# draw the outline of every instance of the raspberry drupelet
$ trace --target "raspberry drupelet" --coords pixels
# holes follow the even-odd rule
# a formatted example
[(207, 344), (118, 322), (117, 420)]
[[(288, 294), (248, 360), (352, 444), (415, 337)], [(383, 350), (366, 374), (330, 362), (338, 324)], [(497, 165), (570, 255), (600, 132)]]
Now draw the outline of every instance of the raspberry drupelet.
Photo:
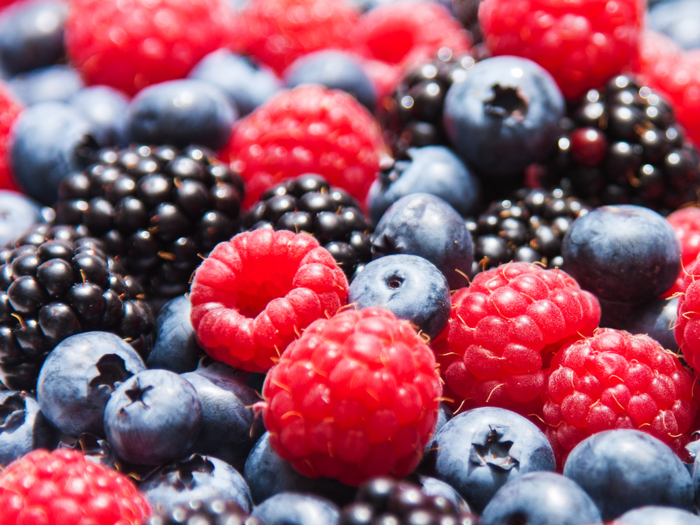
[(292, 344), (266, 378), (263, 393), (265, 400), (263, 415), (272, 447), (298, 471), (309, 477), (326, 476), (356, 487), (373, 476), (388, 475), (400, 478), (412, 472), (418, 465), (425, 447), (436, 428), (439, 402), (442, 391), (433, 353), (407, 321), (398, 320), (391, 312), (377, 308), (343, 311), (329, 320), (322, 319), (309, 326), (300, 339)]
[(346, 303), (348, 291), (347, 279), (331, 254), (309, 235), (262, 229), (236, 235), (231, 241), (220, 243), (196, 271), (191, 288), (190, 299), (192, 306), (191, 320), (200, 345), (213, 359), (224, 362), (236, 368), (257, 372), (265, 372), (277, 361), (286, 348), (306, 327), (319, 318), (333, 315)]
[(700, 373), (700, 260), (696, 259), (693, 263), (685, 267), (680, 273), (683, 280), (683, 291), (679, 296), (676, 324), (674, 328), (675, 339), (688, 365), (694, 370), (696, 374)]
[(12, 179), (10, 164), (10, 138), (11, 128), (14, 122), (19, 115), (22, 109), (20, 102), (11, 93), (9, 89), (4, 83), (0, 81), (0, 189), (17, 191), (16, 185)]

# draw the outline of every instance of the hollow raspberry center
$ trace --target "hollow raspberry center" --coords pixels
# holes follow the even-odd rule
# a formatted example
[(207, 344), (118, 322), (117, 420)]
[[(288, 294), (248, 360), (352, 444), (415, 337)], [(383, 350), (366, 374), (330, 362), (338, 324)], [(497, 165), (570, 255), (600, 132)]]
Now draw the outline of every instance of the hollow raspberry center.
[(240, 314), (249, 318), (255, 318), (265, 309), (269, 302), (275, 299), (285, 297), (293, 288), (293, 281), (298, 267), (289, 267), (289, 261), (284, 257), (271, 256), (257, 261), (254, 267), (250, 268), (238, 281), (234, 296), (235, 305)]

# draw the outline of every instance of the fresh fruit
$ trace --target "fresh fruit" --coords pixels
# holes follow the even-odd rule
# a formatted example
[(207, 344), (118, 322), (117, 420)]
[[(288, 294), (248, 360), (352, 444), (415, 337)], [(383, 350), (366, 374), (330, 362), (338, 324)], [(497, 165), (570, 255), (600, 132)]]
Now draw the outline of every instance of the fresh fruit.
[(0, 466), (5, 467), (16, 460), (36, 449), (53, 449), (57, 443), (59, 436), (57, 430), (50, 425), (42, 413), (34, 396), (30, 393), (23, 391), (1, 391), (0, 396)]
[(668, 0), (650, 7), (648, 14), (648, 26), (650, 30), (659, 32), (667, 36), (684, 49), (696, 49), (700, 47), (700, 40), (697, 33), (697, 28), (700, 21), (700, 11), (698, 4), (691, 0)]
[(646, 505), (635, 509), (628, 511), (612, 522), (612, 525), (700, 525), (700, 518), (697, 516), (687, 511), (666, 506)]
[(246, 521), (248, 514), (238, 505), (231, 501), (222, 499), (204, 503), (194, 500), (185, 505), (176, 507), (168, 512), (158, 513), (149, 520), (145, 525), (179, 525), (193, 523), (200, 525), (219, 525), (228, 524), (233, 525), (247, 523), (245, 524), (255, 525), (254, 522)]
[(390, 474), (400, 478), (411, 473), (419, 463), (424, 448), (434, 431), (437, 420), (439, 399), (442, 392), (433, 354), (409, 323), (396, 319), (392, 313), (378, 308), (369, 308), (358, 311), (345, 311), (328, 320), (319, 320), (305, 330), (300, 338), (282, 354), (280, 362), (268, 373), (263, 391), (265, 401), (263, 416), (273, 449), (297, 470), (310, 477), (326, 476), (339, 479), (343, 483), (357, 486), (373, 476)]
[(696, 280), (700, 273), (700, 262), (696, 261), (683, 270), (684, 280), (683, 286), (685, 291), (679, 298), (677, 314), (677, 321), (674, 327), (675, 338), (688, 365), (696, 371), (700, 370), (700, 343), (700, 310), (696, 306), (700, 296), (700, 284), (696, 285)]
[(48, 102), (66, 102), (75, 94), (85, 86), (83, 79), (75, 68), (66, 65), (58, 64), (21, 73), (13, 77), (7, 81), (8, 86), (14, 95), (27, 106)]
[(319, 496), (290, 492), (276, 495), (270, 498), (254, 509), (251, 517), (266, 525), (284, 525), (291, 522), (300, 525), (313, 525), (320, 523), (336, 524), (339, 520), (339, 509), (331, 502)]
[(190, 320), (191, 308), (189, 297), (183, 295), (175, 298), (164, 304), (159, 311), (154, 324), (154, 334), (155, 340), (153, 348), (147, 358), (146, 365), (151, 369), (165, 369), (181, 374), (193, 371), (197, 368), (200, 358), (205, 353), (198, 345), (195, 332)]
[(34, 200), (16, 191), (0, 190), (0, 245), (4, 245), (13, 241), (16, 237), (18, 232), (23, 232), (40, 223), (44, 223), (46, 219), (51, 217), (51, 212), (48, 208), (44, 208)]
[(22, 108), (20, 103), (10, 91), (6, 84), (0, 80), (0, 189), (9, 190), (17, 190), (16, 183), (12, 180), (11, 171), (11, 141), (10, 137), (13, 124), (20, 113)]
[(672, 226), (681, 246), (681, 271), (678, 276), (674, 285), (666, 295), (672, 295), (677, 292), (685, 292), (684, 280), (685, 276), (684, 269), (689, 268), (700, 254), (700, 207), (694, 206), (691, 206), (679, 209), (669, 215), (667, 219)]
[(610, 303), (602, 302), (603, 308), (600, 327), (611, 328), (626, 331), (634, 335), (641, 334), (647, 335), (661, 344), (663, 348), (671, 351), (675, 354), (679, 355), (679, 347), (674, 336), (674, 328), (676, 324), (679, 297), (664, 297), (639, 304)]
[(346, 303), (348, 286), (347, 279), (329, 252), (320, 246), (314, 238), (306, 234), (262, 229), (237, 235), (231, 241), (220, 243), (196, 271), (191, 287), (190, 298), (192, 305), (191, 320), (200, 344), (212, 358), (248, 371), (265, 372), (278, 361), (289, 344), (300, 336), (301, 331), (323, 316), (332, 316)]
[(118, 145), (126, 146), (130, 140), (128, 133), (128, 112), (129, 100), (122, 92), (107, 86), (90, 86), (82, 89), (68, 99), (68, 104), (77, 109), (80, 114), (93, 125), (92, 135), (100, 146)]

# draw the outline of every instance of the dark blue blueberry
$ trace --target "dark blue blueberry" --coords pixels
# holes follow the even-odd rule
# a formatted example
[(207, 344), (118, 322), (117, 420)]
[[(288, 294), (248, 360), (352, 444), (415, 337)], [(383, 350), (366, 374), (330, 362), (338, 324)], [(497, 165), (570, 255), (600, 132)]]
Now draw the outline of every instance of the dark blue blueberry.
[(686, 511), (674, 508), (658, 506), (645, 506), (627, 512), (615, 520), (611, 525), (700, 525), (700, 517), (692, 514)]
[(195, 454), (187, 458), (166, 465), (152, 473), (139, 485), (139, 489), (157, 510), (167, 512), (177, 506), (186, 505), (195, 500), (205, 503), (218, 499), (230, 500), (235, 502), (248, 513), (252, 510), (253, 506), (248, 486), (242, 476), (232, 467), (223, 461), (216, 458)]
[(65, 2), (53, 0), (33, 0), (27, 2), (19, 3), (7, 8), (0, 17), (0, 59), (8, 72), (14, 74), (55, 64), (64, 54), (63, 38), (65, 21), (69, 7)]
[(128, 379), (116, 389), (105, 408), (104, 415), (104, 430), (108, 441), (119, 457), (130, 463), (146, 465), (157, 465), (182, 457), (192, 451), (195, 442), (202, 428), (202, 406), (195, 388), (187, 380), (172, 372), (165, 370), (146, 370)]
[(20, 232), (23, 232), (35, 224), (42, 223), (51, 218), (51, 212), (48, 208), (44, 208), (38, 203), (32, 199), (16, 192), (5, 190), (0, 190), (0, 246), (4, 245), (17, 237)]
[(103, 436), (103, 415), (107, 404), (116, 387), (134, 374), (144, 371), (145, 367), (141, 358), (130, 345), (114, 334), (103, 332), (88, 332), (72, 336), (64, 340), (51, 351), (41, 369), (37, 384), (37, 397), (42, 412), (51, 423), (65, 434), (76, 437), (85, 432)]
[(516, 413), (501, 408), (485, 407), (471, 410), (456, 416), (446, 423), (436, 435), (429, 455), (425, 460), (429, 473), (454, 487), (477, 512), (481, 512), (502, 486), (526, 473), (536, 471), (555, 471), (555, 460), (551, 446), (545, 435), (532, 423)]
[(660, 343), (664, 348), (677, 353), (679, 348), (674, 336), (673, 328), (677, 317), (678, 297), (669, 299), (661, 298), (638, 304), (626, 304), (604, 301), (600, 301), (602, 313), (600, 324), (601, 327), (613, 328), (627, 331), (633, 334), (646, 334)]
[(633, 303), (649, 301), (660, 296), (671, 287), (679, 274), (681, 247), (670, 224), (659, 214), (647, 208), (631, 205), (600, 207), (577, 219), (569, 228), (562, 243), (563, 269), (576, 279), (582, 288), (591, 292), (603, 300), (622, 303)]
[(632, 509), (646, 505), (670, 506), (690, 510), (693, 503), (693, 486), (690, 474), (676, 454), (666, 445), (657, 439), (638, 430), (619, 429), (597, 433), (581, 442), (571, 452), (564, 467), (564, 475), (579, 484), (588, 494), (598, 507), (604, 520), (609, 521)]
[(66, 102), (76, 93), (84, 87), (84, 83), (78, 71), (69, 66), (63, 65), (55, 65), (29, 71), (13, 77), (7, 82), (9, 88), (25, 105), (30, 106), (45, 102)]
[(282, 88), (282, 83), (268, 66), (254, 64), (248, 57), (236, 55), (227, 50), (222, 49), (211, 53), (202, 59), (189, 74), (189, 78), (200, 80), (217, 86), (240, 111), (241, 116), (247, 115), (263, 103), (271, 96)]
[(285, 72), (284, 77), (285, 83), (288, 88), (293, 88), (303, 84), (318, 84), (328, 88), (341, 90), (351, 94), (370, 111), (374, 112), (376, 104), (376, 94), (373, 84), (358, 62), (345, 52), (333, 50), (322, 50), (299, 57)]
[(162, 145), (166, 144), (183, 148), (194, 143), (216, 150), (225, 145), (229, 138), (235, 121), (238, 116), (235, 106), (231, 104), (221, 90), (210, 84), (199, 80), (184, 79), (165, 82), (147, 87), (138, 93), (132, 101), (128, 113), (130, 139), (135, 142)]
[(39, 405), (33, 396), (27, 392), (9, 391), (1, 391), (0, 396), (0, 467), (3, 467), (31, 451), (38, 448), (53, 449), (58, 442), (59, 434), (48, 422), (40, 411)]
[(389, 206), (404, 196), (415, 193), (428, 193), (439, 197), (444, 200), (463, 216), (476, 215), (480, 201), (481, 190), (479, 181), (450, 149), (443, 146), (428, 146), (421, 148), (411, 148), (406, 152), (410, 160), (398, 160), (390, 172), (382, 174), (372, 185), (368, 194), (368, 204), (372, 221), (378, 222)]
[(443, 497), (452, 503), (458, 509), (465, 513), (471, 513), (472, 511), (468, 504), (456, 490), (449, 484), (436, 478), (428, 476), (419, 476), (418, 478), (423, 491), (426, 495), (435, 497), (439, 496)]
[(665, 34), (684, 49), (693, 49), (700, 48), (700, 4), (695, 0), (668, 0), (653, 6), (649, 9), (647, 18), (650, 29)]
[(602, 523), (600, 513), (591, 498), (575, 483), (561, 475), (550, 472), (532, 472), (517, 478), (503, 486), (494, 496), (481, 516), (481, 525), (593, 525)]
[(355, 497), (355, 489), (347, 486), (334, 479), (324, 478), (308, 478), (294, 470), (289, 462), (279, 457), (270, 446), (268, 433), (264, 433), (250, 453), (245, 463), (244, 476), (249, 485), (253, 501), (258, 505), (278, 494), (291, 491), (301, 492), (319, 495), (332, 501), (339, 505), (350, 503)]
[(197, 342), (196, 336), (190, 320), (191, 304), (189, 298), (185, 296), (180, 296), (164, 304), (159, 311), (155, 321), (154, 331), (156, 337), (154, 346), (146, 361), (149, 368), (157, 368), (169, 370), (178, 373), (190, 372), (197, 368), (200, 357), (203, 353)]
[(79, 113), (93, 125), (95, 138), (100, 146), (115, 145), (127, 146), (129, 141), (128, 132), (127, 112), (129, 105), (129, 98), (121, 92), (108, 86), (91, 86), (80, 90), (69, 99), (68, 103), (77, 109)]
[(451, 300), (450, 291), (445, 277), (437, 267), (422, 257), (411, 255), (388, 255), (366, 264), (363, 270), (353, 279), (349, 290), (348, 303), (354, 303), (360, 309), (378, 306), (391, 311), (398, 317), (409, 321), (432, 339), (438, 336), (448, 322), (451, 309)]
[(503, 175), (520, 172), (530, 164), (546, 159), (560, 136), (559, 122), (564, 114), (564, 99), (554, 80), (542, 67), (527, 59), (516, 57), (504, 56), (487, 59), (477, 63), (462, 82), (455, 82), (446, 93), (444, 109), (444, 122), (446, 131), (452, 143), (468, 164), (487, 175)]
[(377, 225), (372, 246), (373, 259), (394, 254), (405, 254), (423, 257), (435, 265), (445, 276), (451, 291), (468, 285), (465, 275), (470, 274), (474, 251), (471, 237), (461, 216), (448, 204), (438, 197), (429, 194), (417, 193), (402, 198), (390, 206)]
[(293, 492), (286, 492), (274, 496), (255, 508), (251, 516), (265, 525), (336, 525), (340, 523), (340, 510), (332, 502), (318, 496)]
[(67, 176), (76, 171), (82, 171), (87, 165), (92, 152), (97, 145), (92, 135), (94, 131), (92, 125), (79, 114), (76, 109), (62, 103), (44, 103), (25, 109), (14, 124), (14, 140), (10, 151), (15, 181), (18, 187), (31, 197), (46, 205), (52, 205), (57, 201), (59, 183)]
[(251, 407), (261, 399), (254, 390), (246, 386), (240, 373), (223, 363), (213, 363), (181, 376), (193, 385), (201, 401), (203, 420), (202, 428), (193, 448), (199, 454), (213, 456), (223, 460), (235, 467), (238, 471), (243, 471), (248, 454), (265, 430), (261, 417), (257, 417)]

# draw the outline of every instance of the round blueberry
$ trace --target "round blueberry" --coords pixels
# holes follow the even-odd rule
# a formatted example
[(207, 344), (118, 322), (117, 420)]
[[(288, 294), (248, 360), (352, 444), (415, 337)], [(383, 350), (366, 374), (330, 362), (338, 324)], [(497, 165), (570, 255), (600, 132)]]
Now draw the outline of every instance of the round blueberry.
[(650, 29), (666, 35), (685, 50), (700, 48), (700, 4), (694, 0), (666, 0), (651, 7), (648, 12), (648, 24)]
[(612, 525), (700, 525), (700, 517), (694, 515), (687, 511), (674, 508), (658, 506), (645, 506), (626, 512), (610, 524)]
[(317, 525), (321, 524), (328, 525), (340, 525), (340, 512), (337, 506), (325, 499), (318, 496), (293, 492), (287, 492), (274, 496), (255, 508), (251, 516), (266, 525)]
[(18, 233), (27, 230), (32, 226), (39, 223), (45, 222), (46, 219), (51, 218), (51, 214), (48, 208), (44, 208), (38, 203), (32, 199), (26, 196), (16, 192), (5, 190), (0, 190), (0, 246), (4, 245), (17, 237)]
[(108, 86), (91, 86), (82, 89), (73, 95), (68, 101), (70, 105), (76, 108), (81, 115), (94, 126), (94, 136), (100, 146), (115, 145), (128, 145), (127, 114), (129, 103), (128, 97), (121, 92)]
[(0, 467), (5, 467), (10, 463), (37, 448), (53, 449), (58, 441), (58, 432), (48, 422), (40, 410), (39, 405), (33, 396), (27, 392), (9, 391), (2, 391), (0, 395)]
[(84, 83), (78, 71), (68, 65), (53, 65), (19, 74), (8, 81), (8, 88), (27, 106), (35, 105), (44, 102), (66, 102), (75, 94), (84, 87)]
[(204, 353), (199, 346), (196, 337), (190, 318), (191, 306), (189, 298), (183, 295), (175, 298), (164, 304), (159, 311), (155, 321), (154, 330), (156, 336), (154, 346), (148, 357), (146, 362), (149, 368), (165, 369), (177, 373), (191, 372), (197, 368), (200, 356)]

